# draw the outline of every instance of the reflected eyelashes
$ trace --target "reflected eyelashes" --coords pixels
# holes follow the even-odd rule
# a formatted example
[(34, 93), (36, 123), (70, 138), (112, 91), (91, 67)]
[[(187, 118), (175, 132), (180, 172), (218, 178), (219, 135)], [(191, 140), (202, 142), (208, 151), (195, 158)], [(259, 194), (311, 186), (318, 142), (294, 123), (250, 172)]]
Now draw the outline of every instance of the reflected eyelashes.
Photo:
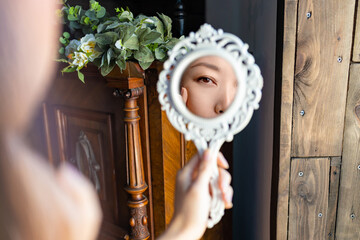
[(217, 81), (214, 79), (209, 77), (203, 76), (197, 78), (194, 80), (200, 83), (203, 83), (209, 85), (217, 85)]

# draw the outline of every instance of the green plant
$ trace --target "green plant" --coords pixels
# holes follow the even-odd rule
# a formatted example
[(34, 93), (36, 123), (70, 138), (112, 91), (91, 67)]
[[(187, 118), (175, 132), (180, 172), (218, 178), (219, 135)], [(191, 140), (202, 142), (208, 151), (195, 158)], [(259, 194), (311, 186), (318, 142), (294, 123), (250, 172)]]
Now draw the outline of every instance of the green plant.
[[(64, 21), (70, 32), (65, 31), (59, 39), (62, 45), (59, 51), (61, 57), (58, 61), (69, 63), (61, 72), (72, 72), (77, 71), (79, 79), (84, 82), (84, 75), (79, 71), (88, 64), (87, 63), (92, 62), (101, 69), (101, 74), (105, 76), (110, 73), (116, 65), (122, 70), (126, 67), (125, 61), (138, 61), (140, 66), (145, 70), (149, 67), (154, 60), (164, 61), (167, 57), (167, 52), (180, 40), (172, 37), (171, 28), (172, 20), (167, 16), (159, 13), (155, 16), (150, 17), (142, 15), (134, 17), (132, 12), (127, 8), (115, 8), (116, 16), (111, 16), (99, 3), (94, 0), (90, 0), (89, 5), (89, 9), (85, 10), (80, 6), (70, 6), (65, 3), (60, 13)], [(72, 39), (71, 36), (80, 33), (80, 39)]]

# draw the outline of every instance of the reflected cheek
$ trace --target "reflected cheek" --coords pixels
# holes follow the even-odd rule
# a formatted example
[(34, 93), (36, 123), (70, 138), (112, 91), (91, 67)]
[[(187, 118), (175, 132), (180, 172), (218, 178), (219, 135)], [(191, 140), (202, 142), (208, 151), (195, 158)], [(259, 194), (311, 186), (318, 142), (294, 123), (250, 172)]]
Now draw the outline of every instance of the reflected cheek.
[(205, 91), (200, 89), (196, 91), (195, 89), (190, 89), (192, 90), (189, 90), (188, 100), (186, 104), (186, 105), (191, 112), (201, 117), (209, 118), (210, 117), (214, 117), (216, 116), (214, 104), (213, 99), (211, 94)]

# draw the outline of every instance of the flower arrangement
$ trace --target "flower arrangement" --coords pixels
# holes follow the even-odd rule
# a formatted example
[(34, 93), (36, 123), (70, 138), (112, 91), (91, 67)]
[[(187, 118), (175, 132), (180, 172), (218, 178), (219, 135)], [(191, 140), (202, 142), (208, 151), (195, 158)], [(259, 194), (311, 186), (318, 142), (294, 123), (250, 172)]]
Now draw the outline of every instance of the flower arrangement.
[[(172, 37), (171, 29), (172, 20), (167, 16), (159, 13), (155, 16), (150, 17), (142, 15), (134, 17), (132, 12), (127, 8), (115, 8), (116, 15), (112, 16), (96, 0), (90, 0), (88, 10), (84, 10), (80, 5), (70, 6), (64, 2), (64, 6), (59, 13), (63, 18), (64, 24), (68, 27), (69, 32), (65, 31), (59, 40), (62, 45), (59, 51), (61, 58), (57, 61), (69, 63), (61, 72), (73, 72), (77, 71), (79, 79), (84, 83), (84, 76), (80, 70), (90, 62), (94, 64), (101, 70), (101, 74), (105, 76), (110, 73), (116, 65), (123, 71), (126, 66), (126, 61), (137, 61), (143, 70), (147, 69), (154, 60), (164, 61), (167, 57), (167, 52), (180, 40)], [(73, 38), (70, 36), (80, 34), (80, 39)]]

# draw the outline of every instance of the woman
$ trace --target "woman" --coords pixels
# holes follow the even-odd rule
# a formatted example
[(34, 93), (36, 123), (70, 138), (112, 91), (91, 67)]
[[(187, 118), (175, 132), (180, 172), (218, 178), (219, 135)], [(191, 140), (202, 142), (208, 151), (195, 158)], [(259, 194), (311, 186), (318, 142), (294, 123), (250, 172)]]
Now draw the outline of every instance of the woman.
[[(101, 212), (96, 192), (88, 180), (79, 175), (77, 171), (68, 165), (64, 165), (57, 169), (53, 169), (44, 159), (28, 148), (24, 142), (24, 133), (30, 121), (35, 108), (43, 98), (54, 68), (53, 60), (56, 56), (56, 48), (58, 29), (55, 19), (55, 13), (56, 1), (44, 0), (23, 1), (19, 0), (4, 0), (0, 9), (0, 117), (0, 239), (16, 240), (20, 239), (39, 240), (89, 240), (96, 239), (101, 221)], [(202, 158), (194, 157), (191, 161), (178, 175), (175, 213), (173, 220), (168, 229), (160, 239), (195, 239), (200, 237), (204, 232), (210, 206), (210, 196), (208, 188), (211, 170), (207, 152)], [(228, 207), (231, 207), (232, 188), (230, 186), (230, 174), (222, 168), (228, 167), (225, 159), (219, 155), (218, 160), (224, 199)]]

